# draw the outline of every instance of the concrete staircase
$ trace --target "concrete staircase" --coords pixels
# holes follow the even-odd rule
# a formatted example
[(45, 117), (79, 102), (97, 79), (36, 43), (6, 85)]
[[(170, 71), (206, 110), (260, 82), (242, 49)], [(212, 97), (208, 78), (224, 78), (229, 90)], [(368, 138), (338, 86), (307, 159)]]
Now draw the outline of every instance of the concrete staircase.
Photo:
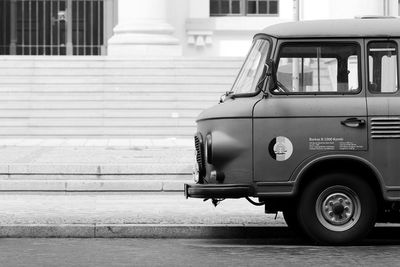
[(47, 138), (138, 138), (191, 137), (195, 130), (195, 117), (204, 109), (217, 103), (221, 94), (229, 90), (241, 65), (242, 59), (232, 58), (189, 59), (185, 58), (153, 59), (113, 59), (105, 57), (0, 57), (0, 138)]

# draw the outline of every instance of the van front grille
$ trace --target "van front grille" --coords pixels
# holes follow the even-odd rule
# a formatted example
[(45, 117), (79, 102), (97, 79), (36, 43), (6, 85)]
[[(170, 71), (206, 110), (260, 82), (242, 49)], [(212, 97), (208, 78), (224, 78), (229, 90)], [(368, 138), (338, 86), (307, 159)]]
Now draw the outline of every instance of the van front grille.
[(400, 117), (375, 117), (371, 119), (371, 137), (374, 139), (395, 139), (400, 138)]
[(205, 163), (204, 148), (202, 135), (199, 133), (197, 133), (194, 137), (196, 153), (196, 160), (198, 164), (200, 173), (200, 175), (204, 175), (205, 167)]

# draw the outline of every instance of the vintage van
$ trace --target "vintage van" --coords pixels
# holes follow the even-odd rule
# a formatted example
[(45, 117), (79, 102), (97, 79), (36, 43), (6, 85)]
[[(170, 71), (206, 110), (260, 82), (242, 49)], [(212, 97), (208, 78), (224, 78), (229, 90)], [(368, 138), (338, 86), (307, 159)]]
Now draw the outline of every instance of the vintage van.
[[(254, 204), (264, 205), (267, 213), (282, 211), (288, 225), (303, 232), (317, 242), (325, 244), (346, 244), (363, 238), (372, 228), (376, 222), (400, 222), (400, 110), (399, 71), (400, 18), (370, 18), (345, 20), (331, 20), (292, 22), (270, 26), (255, 35), (252, 46), (232, 88), (221, 100), (219, 104), (202, 112), (198, 117), (195, 138), (196, 161), (194, 176), (196, 184), (185, 184), (185, 197), (212, 199), (214, 203), (227, 198), (246, 198)], [(259, 198), (258, 204), (248, 197)]]

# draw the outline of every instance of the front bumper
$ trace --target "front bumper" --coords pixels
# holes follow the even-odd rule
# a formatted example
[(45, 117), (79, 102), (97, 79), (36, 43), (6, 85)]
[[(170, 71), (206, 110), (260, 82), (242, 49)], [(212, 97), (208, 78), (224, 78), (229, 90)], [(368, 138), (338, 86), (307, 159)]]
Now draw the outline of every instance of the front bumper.
[(243, 184), (184, 184), (184, 193), (186, 198), (234, 198), (238, 198), (250, 196), (253, 188), (249, 185)]

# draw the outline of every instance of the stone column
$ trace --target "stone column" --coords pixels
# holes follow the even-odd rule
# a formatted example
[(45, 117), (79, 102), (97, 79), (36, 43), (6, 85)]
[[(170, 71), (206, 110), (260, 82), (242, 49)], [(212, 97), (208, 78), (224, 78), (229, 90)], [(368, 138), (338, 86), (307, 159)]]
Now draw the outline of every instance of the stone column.
[(130, 56), (178, 56), (182, 55), (182, 49), (177, 38), (173, 37), (173, 27), (167, 21), (167, 8), (168, 0), (146, 0), (142, 1), (122, 0), (118, 0), (118, 24), (114, 29), (114, 33), (108, 42), (108, 56), (121, 56), (125, 57)]
[(388, 1), (389, 9), (389, 14), (387, 15), (392, 16), (398, 16), (400, 15), (399, 12), (399, 1), (397, 0), (390, 0)]

